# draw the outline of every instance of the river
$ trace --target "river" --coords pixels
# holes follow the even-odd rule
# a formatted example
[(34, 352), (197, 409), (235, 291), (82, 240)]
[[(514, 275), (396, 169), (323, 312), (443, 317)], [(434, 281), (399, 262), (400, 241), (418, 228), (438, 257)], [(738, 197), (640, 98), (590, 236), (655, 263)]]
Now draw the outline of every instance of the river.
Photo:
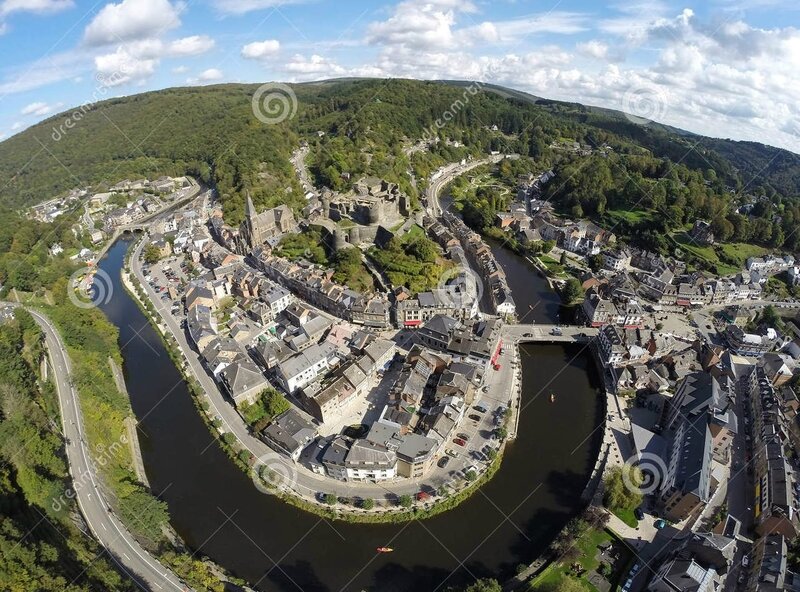
[[(249, 478), (231, 462), (203, 422), (180, 375), (153, 328), (121, 285), (120, 272), (130, 241), (119, 240), (99, 265), (113, 280), (113, 296), (101, 309), (119, 329), (125, 374), (134, 412), (140, 422), (140, 439), (147, 475), (154, 492), (167, 503), (172, 525), (195, 553), (207, 556), (261, 590), (320, 592), (374, 590), (384, 592), (415, 590), (432, 591), (464, 585), (479, 577), (508, 578), (519, 563), (528, 562), (544, 549), (580, 505), (579, 497), (593, 466), (602, 433), (597, 429), (602, 413), (597, 392), (601, 384), (591, 358), (572, 347), (538, 345), (522, 347), (523, 407), (518, 439), (511, 444), (495, 477), (461, 506), (428, 520), (386, 525), (360, 525), (328, 521), (295, 508), (257, 490)], [(545, 283), (515, 254), (497, 248), (497, 258), (506, 269), (518, 308), (530, 311), (535, 321), (551, 321), (558, 302)], [(377, 546), (393, 546), (393, 554), (375, 554)], [(550, 391), (558, 394), (555, 404), (549, 401)]]

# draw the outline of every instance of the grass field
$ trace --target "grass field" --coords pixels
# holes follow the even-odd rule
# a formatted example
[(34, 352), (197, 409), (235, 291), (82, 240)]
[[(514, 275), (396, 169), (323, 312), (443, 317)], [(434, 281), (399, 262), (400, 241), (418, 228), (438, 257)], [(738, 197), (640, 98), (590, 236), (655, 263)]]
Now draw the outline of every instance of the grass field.
[[(680, 249), (688, 253), (694, 254), (697, 258), (702, 259), (715, 266), (719, 275), (730, 275), (742, 270), (743, 265), (731, 265), (720, 260), (713, 246), (701, 246), (697, 244), (684, 232), (680, 232), (670, 237)], [(732, 243), (724, 246), (734, 247), (740, 243)], [(753, 247), (750, 245), (744, 245), (748, 247)]]
[(636, 518), (632, 509), (625, 509), (612, 512), (627, 525), (635, 529), (638, 525), (638, 521)]
[(643, 221), (651, 221), (653, 218), (653, 212), (649, 210), (607, 210), (602, 214), (603, 222), (608, 228), (612, 228), (619, 223), (624, 221), (630, 224), (636, 224)]
[(554, 562), (538, 577), (531, 584), (530, 590), (557, 590), (564, 580), (571, 579), (576, 581), (588, 592), (596, 592), (596, 588), (588, 581), (587, 576), (592, 574), (599, 567), (599, 562), (596, 557), (599, 545), (613, 540), (612, 534), (605, 530), (590, 529), (577, 540), (576, 544), (582, 555), (576, 560), (586, 572), (578, 577), (570, 573), (570, 565), (566, 565), (559, 562)]

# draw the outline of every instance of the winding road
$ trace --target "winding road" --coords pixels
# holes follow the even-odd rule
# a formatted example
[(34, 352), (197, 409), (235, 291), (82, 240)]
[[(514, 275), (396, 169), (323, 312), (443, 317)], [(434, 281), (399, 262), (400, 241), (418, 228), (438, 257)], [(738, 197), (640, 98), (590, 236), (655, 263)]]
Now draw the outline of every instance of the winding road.
[[(100, 484), (85, 436), (78, 396), (71, 383), (71, 364), (60, 336), (47, 317), (35, 310), (27, 309), (44, 332), (46, 344), (52, 366), (59, 402), (69, 468), (73, 483), (73, 492), (85, 521), (94, 536), (107, 551), (123, 572), (144, 590), (181, 592), (191, 590), (177, 576), (164, 566), (140, 545), (117, 517), (113, 513), (100, 488)], [(7, 305), (17, 306), (14, 302)]]
[(477, 167), (487, 164), (495, 164), (506, 158), (510, 158), (515, 159), (520, 157), (514, 154), (497, 154), (481, 159), (468, 161), (463, 164), (459, 163), (452, 163), (438, 170), (439, 176), (435, 179), (431, 179), (425, 193), (427, 208), (430, 214), (437, 218), (442, 215), (443, 211), (439, 202), (438, 196), (443, 188), (457, 177)]

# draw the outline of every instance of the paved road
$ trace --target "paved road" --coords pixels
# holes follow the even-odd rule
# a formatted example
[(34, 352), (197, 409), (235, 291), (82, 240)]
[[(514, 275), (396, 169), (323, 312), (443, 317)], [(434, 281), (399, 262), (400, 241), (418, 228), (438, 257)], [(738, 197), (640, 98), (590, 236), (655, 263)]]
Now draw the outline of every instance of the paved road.
[(36, 311), (29, 310), (44, 332), (47, 347), (53, 368), (60, 408), (64, 434), (67, 442), (66, 451), (77, 501), (85, 521), (96, 538), (125, 573), (145, 590), (158, 591), (184, 591), (189, 589), (182, 581), (140, 546), (122, 523), (112, 512), (99, 487), (99, 483), (85, 438), (78, 396), (71, 384), (71, 366), (60, 337), (48, 318)]
[(443, 212), (438, 199), (440, 191), (455, 178), (479, 166), (486, 164), (499, 162), (508, 156), (510, 158), (518, 158), (518, 155), (511, 155), (499, 154), (488, 157), (482, 159), (469, 161), (464, 164), (454, 163), (447, 165), (441, 169), (442, 173), (438, 178), (431, 180), (426, 191), (427, 210), (435, 217), (439, 217)]
[[(569, 343), (580, 342), (586, 343), (599, 332), (597, 328), (578, 326), (564, 326), (541, 324), (509, 324), (502, 327), (503, 338), (517, 342), (565, 342)], [(560, 329), (559, 334), (553, 334), (556, 329)]]

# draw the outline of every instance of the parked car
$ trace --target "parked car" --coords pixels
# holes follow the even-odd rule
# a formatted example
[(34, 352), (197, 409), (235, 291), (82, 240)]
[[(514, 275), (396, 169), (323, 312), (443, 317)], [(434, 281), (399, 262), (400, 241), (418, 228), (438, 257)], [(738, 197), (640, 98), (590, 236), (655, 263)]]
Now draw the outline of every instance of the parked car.
[(450, 458), (449, 456), (443, 456), (437, 463), (438, 468), (442, 468), (446, 467), (449, 462)]
[(665, 520), (663, 519), (659, 519), (655, 521), (654, 526), (655, 528), (659, 530), (665, 528), (667, 524)]
[(453, 440), (455, 441), (453, 442), (460, 446), (464, 446), (466, 445), (466, 441), (462, 440), (464, 439), (457, 438)]
[(475, 414), (470, 414), (469, 417), (472, 420), (478, 422), (476, 421), (480, 421), (481, 417), (479, 415)]
[(634, 514), (637, 520), (644, 520), (645, 515), (644, 514), (644, 513), (640, 507), (638, 507), (634, 509)]
[(458, 433), (457, 436), (460, 439), (467, 441), (469, 440), (469, 436), (465, 433)]

